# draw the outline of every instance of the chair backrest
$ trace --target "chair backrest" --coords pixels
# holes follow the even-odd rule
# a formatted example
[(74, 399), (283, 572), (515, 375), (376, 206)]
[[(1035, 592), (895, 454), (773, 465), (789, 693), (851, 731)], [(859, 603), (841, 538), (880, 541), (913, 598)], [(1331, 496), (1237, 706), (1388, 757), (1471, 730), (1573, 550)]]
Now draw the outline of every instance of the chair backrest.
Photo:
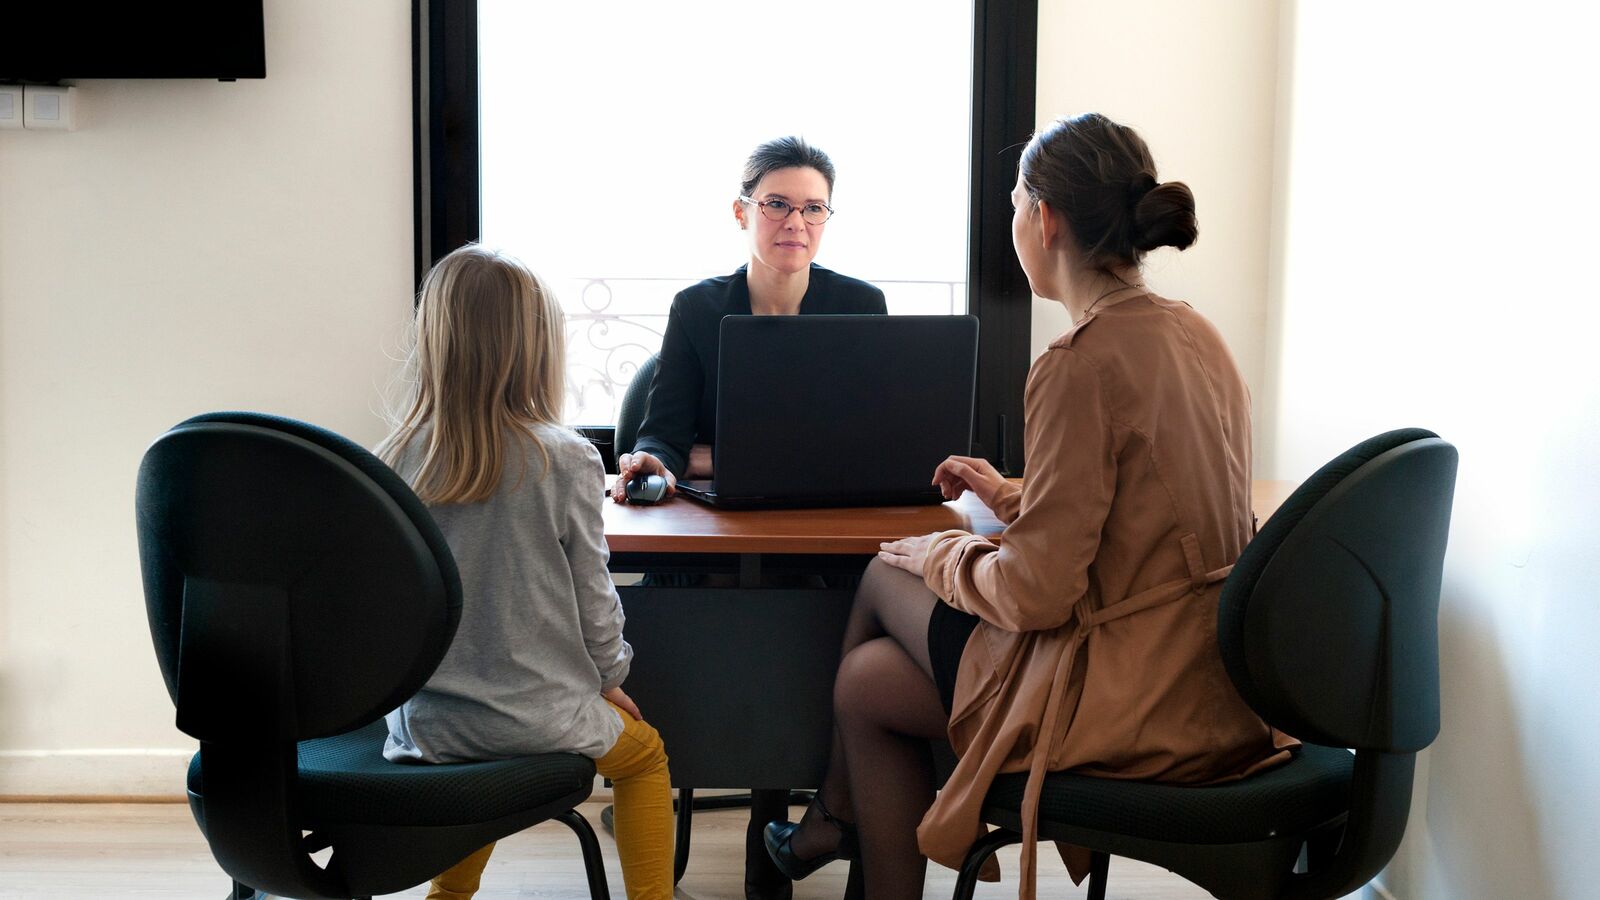
[(376, 719), (416, 693), (443, 658), (460, 618), (461, 588), (452, 554), (425, 507), (399, 477), (372, 454), (343, 437), (302, 422), (254, 413), (228, 412), (197, 416), (177, 425), (149, 447), (139, 470), (136, 505), (139, 546), (149, 624), (162, 672), (177, 709), (177, 727), (204, 742), (283, 744), (347, 731)]
[(1241, 695), (1264, 720), (1304, 741), (1356, 750), (1347, 815), (1328, 849), (1313, 853), (1308, 871), (1292, 874), (1280, 897), (1289, 900), (1346, 896), (1383, 869), (1399, 846), (1408, 818), (1416, 754), (1436, 737), (1440, 728), (1437, 614), (1457, 463), (1456, 449), (1427, 430), (1404, 429), (1372, 437), (1322, 467), (1291, 495), (1244, 550), (1222, 590), (1217, 634), (1223, 662)]
[(659, 365), (659, 355), (653, 354), (641, 364), (635, 373), (624, 395), (619, 411), (613, 444), (615, 453), (618, 457), (633, 450), (648, 403), (649, 392)]
[(372, 722), (418, 691), (441, 661), (459, 623), (462, 590), (451, 551), (424, 506), (399, 477), (369, 452), (340, 436), (298, 421), (253, 413), (227, 412), (192, 417), (154, 441), (140, 465), (136, 499), (137, 529), (148, 619), (160, 667), (177, 709), (177, 727), (199, 740), (203, 796), (190, 798), (217, 863), (238, 881), (292, 897), (350, 897), (341, 865), (318, 866), (304, 845), (299, 807), (297, 741), (341, 733)]
[(1393, 753), (1416, 752), (1432, 742), (1440, 728), (1437, 613), (1457, 462), (1456, 448), (1424, 429), (1404, 429), (1372, 437), (1322, 467), (1290, 496), (1245, 549), (1224, 586), (1219, 607), (1219, 644), (1226, 668), (1244, 699), (1268, 722), (1297, 737), (1320, 744)]

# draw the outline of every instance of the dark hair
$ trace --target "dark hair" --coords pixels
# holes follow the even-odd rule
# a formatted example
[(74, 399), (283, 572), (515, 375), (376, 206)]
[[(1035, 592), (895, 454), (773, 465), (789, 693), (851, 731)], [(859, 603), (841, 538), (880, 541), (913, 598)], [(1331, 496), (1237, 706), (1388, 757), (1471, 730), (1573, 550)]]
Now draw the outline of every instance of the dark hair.
[(1168, 245), (1183, 250), (1194, 243), (1198, 231), (1193, 194), (1183, 182), (1159, 183), (1150, 150), (1136, 132), (1095, 112), (1057, 120), (1034, 136), (1023, 151), (1020, 164), (1021, 180), (1033, 201), (1044, 201), (1064, 216), (1090, 267), (1103, 270), (1115, 265), (1137, 265), (1147, 251)]
[(775, 170), (793, 167), (809, 167), (818, 171), (826, 180), (830, 196), (834, 186), (835, 174), (834, 165), (826, 153), (810, 145), (802, 137), (788, 136), (768, 141), (758, 146), (749, 157), (744, 167), (741, 195), (750, 196), (763, 177)]

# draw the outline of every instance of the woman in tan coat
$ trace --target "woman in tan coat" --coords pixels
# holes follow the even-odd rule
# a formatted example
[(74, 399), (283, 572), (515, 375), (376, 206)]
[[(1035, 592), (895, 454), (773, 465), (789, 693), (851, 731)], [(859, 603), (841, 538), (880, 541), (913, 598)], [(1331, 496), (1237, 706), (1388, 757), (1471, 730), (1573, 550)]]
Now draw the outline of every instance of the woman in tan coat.
[[(768, 825), (768, 850), (793, 878), (859, 848), (870, 898), (920, 897), (927, 858), (956, 868), (980, 829), (981, 802), (996, 773), (1027, 771), (1021, 896), (1033, 896), (1038, 792), (1043, 772), (1070, 769), (1095, 776), (1198, 784), (1237, 778), (1284, 760), (1295, 742), (1262, 723), (1230, 685), (1216, 646), (1215, 616), (1222, 581), (1252, 534), (1249, 395), (1217, 329), (1186, 304), (1157, 297), (1145, 285), (1138, 266), (1147, 250), (1190, 246), (1197, 234), (1192, 193), (1180, 182), (1159, 183), (1147, 145), (1132, 130), (1094, 113), (1053, 122), (1024, 149), (1013, 197), (1013, 244), (1035, 294), (1063, 303), (1075, 323), (1033, 363), (1025, 392), (1026, 480), (1012, 485), (984, 461), (953, 456), (932, 477), (949, 498), (971, 489), (1008, 525), (1000, 544), (957, 530), (886, 543), (859, 589), (834, 694), (838, 735), (828, 778), (801, 823)], [(936, 799), (925, 739), (947, 735), (961, 759)], [(1081, 854), (1063, 853), (1077, 879), (1085, 872)]]

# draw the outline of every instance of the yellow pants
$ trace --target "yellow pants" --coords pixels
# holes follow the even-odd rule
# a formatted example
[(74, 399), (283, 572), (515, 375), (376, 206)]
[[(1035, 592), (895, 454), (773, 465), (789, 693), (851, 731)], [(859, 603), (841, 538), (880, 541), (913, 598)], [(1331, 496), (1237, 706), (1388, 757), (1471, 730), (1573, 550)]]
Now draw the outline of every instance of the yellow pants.
[[(669, 900), (673, 892), (673, 812), (666, 754), (657, 730), (610, 704), (621, 718), (625, 728), (612, 748), (595, 762), (598, 773), (612, 781), (615, 834), (628, 900)], [(427, 900), (469, 900), (479, 888), (481, 876), (493, 850), (492, 842), (432, 879)]]

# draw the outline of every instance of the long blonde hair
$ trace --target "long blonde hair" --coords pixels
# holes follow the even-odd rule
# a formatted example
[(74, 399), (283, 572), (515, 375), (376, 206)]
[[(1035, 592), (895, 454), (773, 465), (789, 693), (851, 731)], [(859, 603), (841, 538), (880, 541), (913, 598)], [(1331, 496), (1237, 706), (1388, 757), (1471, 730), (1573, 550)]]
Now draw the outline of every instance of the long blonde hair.
[(549, 454), (530, 426), (560, 424), (564, 394), (565, 354), (564, 315), (547, 284), (517, 259), (470, 243), (448, 254), (436, 264), (423, 280), (403, 377), (406, 384), (398, 415), (391, 414), (392, 431), (374, 452), (393, 468), (418, 431), (428, 429), (422, 464), (409, 481), (425, 504), (472, 503), (488, 499), (499, 485), (512, 441), (533, 440), (548, 470)]

